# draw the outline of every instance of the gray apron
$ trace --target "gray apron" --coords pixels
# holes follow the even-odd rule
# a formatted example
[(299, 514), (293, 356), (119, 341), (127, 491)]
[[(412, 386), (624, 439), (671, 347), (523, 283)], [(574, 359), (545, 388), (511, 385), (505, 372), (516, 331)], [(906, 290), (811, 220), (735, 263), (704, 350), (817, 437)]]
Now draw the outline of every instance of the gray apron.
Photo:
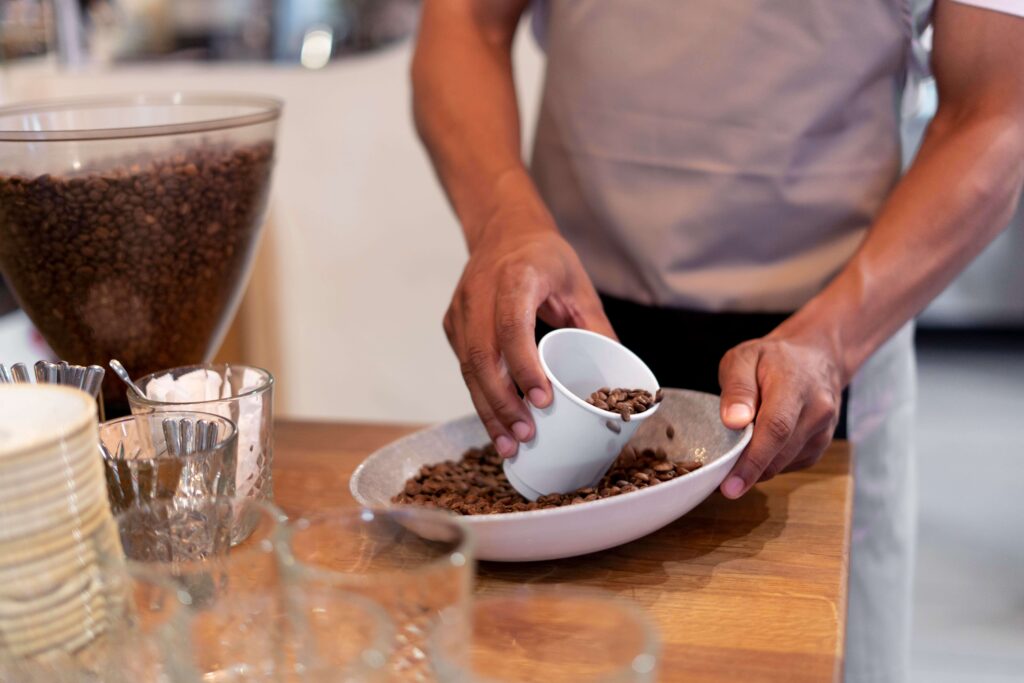
[[(535, 28), (549, 58), (532, 164), (533, 175), (560, 228), (578, 252), (599, 291), (643, 304), (715, 311), (793, 311), (823, 287), (850, 258), (900, 174), (900, 99), (908, 74), (915, 69), (915, 20), (927, 14), (923, 1), (912, 7), (909, 0), (552, 0), (535, 7)], [(846, 646), (846, 681), (904, 681), (908, 672), (910, 595), (914, 538), (912, 423), (914, 385), (912, 326), (906, 326), (868, 361), (851, 384), (848, 429), (854, 447), (856, 488)]]

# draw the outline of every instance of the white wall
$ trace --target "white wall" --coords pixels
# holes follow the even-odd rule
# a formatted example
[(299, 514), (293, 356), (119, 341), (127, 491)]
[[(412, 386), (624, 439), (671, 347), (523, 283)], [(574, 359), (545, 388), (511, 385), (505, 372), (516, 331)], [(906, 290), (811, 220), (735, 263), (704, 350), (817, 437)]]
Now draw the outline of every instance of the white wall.
[[(256, 336), (254, 361), (268, 366), (279, 377), (279, 413), (310, 418), (435, 421), (470, 411), (471, 407), (441, 328), (442, 315), (466, 257), (460, 232), (415, 136), (410, 119), (408, 67), (412, 47), (408, 44), (378, 54), (342, 60), (318, 72), (267, 66), (148, 65), (95, 73), (55, 74), (47, 67), (9, 69), (5, 93), (12, 101), (87, 94), (169, 90), (246, 91), (273, 94), (286, 100), (266, 243), (245, 305), (246, 334)], [(526, 32), (521, 30), (514, 57), (525, 122), (531, 122), (537, 106), (542, 67), (541, 55)]]

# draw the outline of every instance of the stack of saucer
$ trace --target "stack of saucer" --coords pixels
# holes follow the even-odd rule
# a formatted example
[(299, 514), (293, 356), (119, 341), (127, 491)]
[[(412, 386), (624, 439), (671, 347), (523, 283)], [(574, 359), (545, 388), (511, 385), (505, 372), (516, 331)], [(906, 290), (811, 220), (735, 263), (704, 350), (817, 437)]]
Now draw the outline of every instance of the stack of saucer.
[(37, 658), (77, 653), (103, 631), (112, 609), (121, 602), (119, 579), (123, 574), (124, 562), (115, 524), (110, 511), (98, 445), (96, 402), (83, 391), (55, 385), (14, 384), (0, 386), (0, 655), (9, 658)]

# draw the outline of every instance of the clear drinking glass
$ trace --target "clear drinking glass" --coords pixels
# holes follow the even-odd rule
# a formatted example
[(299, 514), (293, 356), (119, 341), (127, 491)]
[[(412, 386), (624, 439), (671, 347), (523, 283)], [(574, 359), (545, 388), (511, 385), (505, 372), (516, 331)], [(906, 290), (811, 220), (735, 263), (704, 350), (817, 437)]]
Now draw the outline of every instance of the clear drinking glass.
[(88, 642), (47, 652), (36, 657), (16, 657), (0, 648), (0, 681), (24, 683), (198, 683), (197, 673), (181, 655), (188, 629), (189, 616), (181, 593), (170, 583), (140, 566), (107, 566), (100, 579), (107, 593), (119, 597), (95, 609), (90, 617)]
[(208, 364), (174, 368), (142, 377), (135, 383), (146, 394), (142, 397), (130, 388), (127, 392), (132, 414), (189, 410), (211, 413), (230, 419), (238, 428), (236, 496), (272, 501), (273, 411), (273, 377), (267, 370), (236, 364)]
[(655, 679), (659, 650), (659, 641), (654, 627), (637, 607), (610, 594), (578, 590), (555, 586), (547, 588), (525, 588), (510, 594), (478, 598), (471, 607), (472, 627), (469, 635), (438, 631), (431, 640), (431, 658), (440, 683), (531, 683), (537, 681), (548, 683), (647, 683)]
[[(108, 493), (112, 510), (116, 513), (147, 501), (180, 497), (215, 496), (234, 497), (237, 448), (237, 429), (229, 419), (212, 414), (192, 412), (168, 412), (124, 417), (103, 423), (99, 428)], [(215, 438), (211, 439), (212, 447), (206, 447), (200, 440), (200, 435), (193, 427), (202, 422), (215, 430)], [(191, 429), (176, 429), (181, 424), (192, 425)]]
[(191, 624), (190, 649), (197, 667), (207, 673), (206, 679), (234, 683), (369, 683), (382, 680), (394, 635), (386, 612), (370, 600), (333, 587), (292, 584), (286, 591), (283, 605), (273, 596), (253, 596), (221, 603), (196, 615)]
[[(127, 557), (175, 583), (185, 594), (193, 615), (189, 645), (200, 652), (193, 663), (205, 680), (232, 680), (232, 676), (248, 676), (274, 668), (280, 654), (275, 648), (256, 645), (276, 642), (278, 637), (273, 631), (284, 617), (284, 580), (274, 544), (285, 516), (269, 503), (240, 498), (198, 497), (155, 501), (124, 511), (117, 519), (122, 545)], [(232, 546), (231, 533), (238, 518), (253, 530), (246, 539)], [(222, 647), (205, 647), (206, 641), (223, 643)]]
[(388, 510), (347, 508), (328, 511), (296, 520), (281, 532), (281, 551), (286, 570), (308, 585), (322, 585), (340, 587), (367, 597), (383, 607), (396, 628), (395, 648), (388, 662), (389, 675), (395, 680), (433, 681), (427, 654), (427, 638), (436, 630), (447, 631), (456, 639), (466, 631), (473, 570), (472, 544), (467, 528), (454, 516), (435, 511), (415, 508)]

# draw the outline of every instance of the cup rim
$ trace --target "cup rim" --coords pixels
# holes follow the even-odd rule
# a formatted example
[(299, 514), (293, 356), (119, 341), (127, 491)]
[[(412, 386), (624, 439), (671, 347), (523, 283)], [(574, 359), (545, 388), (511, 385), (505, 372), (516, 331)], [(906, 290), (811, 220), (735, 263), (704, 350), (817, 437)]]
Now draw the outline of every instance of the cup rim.
[[(397, 508), (382, 508), (359, 506), (329, 508), (289, 518), (287, 524), (280, 525), (277, 530), (276, 546), (282, 562), (288, 571), (296, 572), (300, 575), (342, 587), (378, 581), (387, 576), (416, 575), (427, 573), (444, 566), (463, 566), (474, 562), (475, 537), (471, 528), (457, 515), (443, 511), (413, 506)], [(368, 522), (378, 516), (393, 517), (416, 517), (423, 516), (448, 523), (457, 528), (461, 535), (461, 539), (453, 550), (412, 569), (375, 572), (370, 579), (364, 575), (320, 567), (297, 558), (292, 549), (293, 537), (301, 522), (334, 518), (340, 514), (358, 516), (361, 521)], [(459, 554), (460, 560), (452, 559)]]
[[(469, 609), (474, 610), (491, 602), (519, 601), (529, 599), (547, 599), (556, 598), (598, 602), (606, 606), (613, 606), (633, 620), (642, 632), (642, 651), (635, 654), (629, 665), (624, 665), (596, 679), (592, 683), (625, 683), (633, 679), (634, 674), (649, 674), (656, 671), (661, 652), (661, 644), (659, 634), (649, 614), (634, 603), (610, 591), (560, 583), (551, 585), (520, 585), (508, 593), (492, 594), (475, 597)], [(428, 646), (433, 658), (462, 672), (467, 671), (445, 654), (445, 649), (441, 645), (442, 631), (436, 631), (429, 636)], [(651, 659), (650, 666), (644, 671), (636, 671), (636, 659), (645, 656)], [(500, 679), (495, 679), (485, 674), (481, 677), (472, 671), (474, 680), (480, 683), (501, 683)], [(470, 618), (471, 629), (475, 621)]]
[(175, 456), (160, 456), (141, 458), (131, 458), (132, 462), (162, 460), (170, 458), (179, 461), (186, 461), (205, 457), (212, 452), (221, 451), (229, 447), (232, 441), (238, 439), (238, 428), (234, 421), (221, 415), (199, 411), (176, 410), (148, 413), (132, 414), (100, 423), (98, 427), (100, 445), (104, 442), (102, 434), (105, 427), (112, 427), (138, 419), (150, 420), (159, 418), (161, 420), (177, 417), (186, 417), (204, 419), (214, 419), (220, 423), (226, 423), (229, 427), (229, 432), (217, 441), (213, 448), (202, 451), (198, 451), (189, 455)]
[(81, 401), (81, 410), (79, 414), (65, 424), (62, 429), (55, 429), (35, 434), (32, 439), (11, 448), (6, 447), (0, 450), (0, 463), (9, 463), (29, 455), (34, 456), (42, 451), (51, 449), (54, 444), (70, 441), (87, 431), (91, 425), (97, 424), (97, 402), (81, 389), (55, 384), (3, 384), (3, 392), (31, 392), (38, 393), (45, 391), (73, 396)]
[(73, 129), (38, 131), (13, 130), (0, 128), (0, 142), (41, 142), (84, 141), (166, 136), (231, 129), (279, 120), (284, 104), (282, 100), (272, 96), (239, 93), (232, 94), (178, 91), (169, 92), (58, 98), (31, 101), (0, 108), (0, 118), (50, 111), (104, 107), (128, 107), (152, 105), (163, 106), (198, 105), (248, 105), (256, 108), (255, 112), (231, 116), (222, 116), (181, 123), (109, 128)]
[[(544, 372), (553, 387), (577, 405), (591, 413), (605, 419), (621, 419), (621, 415), (615, 412), (604, 410), (590, 404), (571, 391), (556, 377), (547, 364), (543, 351), (549, 339), (573, 334), (595, 338), (615, 346), (641, 364), (647, 371), (653, 380), (657, 391), (662, 388), (657, 378), (649, 367), (637, 354), (621, 343), (604, 335), (578, 328), (562, 328), (546, 333), (538, 345), (538, 356)], [(631, 421), (643, 421), (657, 412), (660, 404), (656, 403), (646, 411), (630, 415)]]
[(161, 401), (150, 399), (146, 396), (138, 394), (132, 386), (126, 389), (129, 402), (134, 401), (141, 405), (156, 407), (163, 406), (178, 406), (211, 404), (240, 399), (264, 392), (273, 387), (275, 383), (275, 379), (272, 373), (264, 368), (258, 366), (225, 362), (227, 363), (203, 363), (179, 366), (150, 373), (136, 380), (135, 385), (146, 384), (156, 377), (169, 374), (176, 371), (182, 371), (186, 372), (203, 369), (208, 370), (226, 368), (233, 368), (254, 370), (261, 374), (261, 382), (256, 386), (242, 393), (224, 398), (182, 401)]

